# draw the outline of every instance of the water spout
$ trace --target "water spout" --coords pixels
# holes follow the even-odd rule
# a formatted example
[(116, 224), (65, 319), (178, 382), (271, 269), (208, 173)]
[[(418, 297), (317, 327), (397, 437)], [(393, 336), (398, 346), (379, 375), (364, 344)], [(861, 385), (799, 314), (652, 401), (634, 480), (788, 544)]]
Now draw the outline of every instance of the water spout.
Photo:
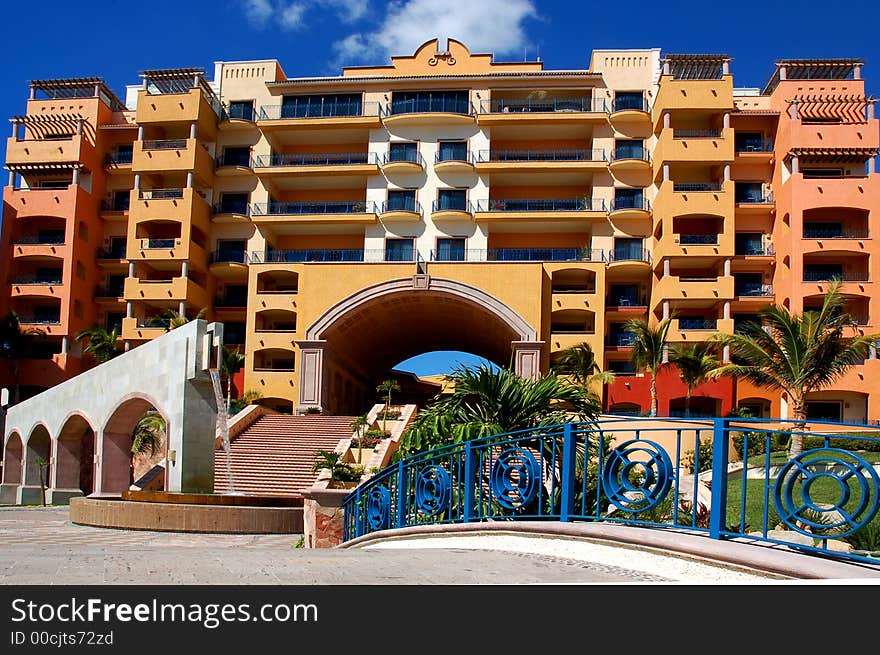
[(223, 393), (219, 369), (209, 369), (217, 406), (217, 412), (216, 433), (222, 440), (223, 448), (225, 452), (228, 484), (227, 493), (231, 495), (243, 495), (235, 490), (231, 458), (231, 446), (229, 437), (228, 422), (228, 408)]

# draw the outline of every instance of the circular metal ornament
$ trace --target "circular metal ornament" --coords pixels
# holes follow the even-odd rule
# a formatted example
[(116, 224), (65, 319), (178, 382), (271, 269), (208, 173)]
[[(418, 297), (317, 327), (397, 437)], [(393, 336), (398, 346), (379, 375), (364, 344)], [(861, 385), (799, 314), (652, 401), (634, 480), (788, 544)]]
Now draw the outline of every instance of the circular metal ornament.
[[(603, 490), (609, 501), (620, 510), (627, 512), (638, 512), (648, 510), (662, 501), (671, 487), (673, 475), (673, 468), (671, 460), (663, 447), (656, 443), (648, 440), (630, 440), (619, 445), (611, 451), (604, 465), (602, 476)], [(639, 452), (647, 455), (635, 460), (631, 457)]]
[[(840, 538), (856, 532), (872, 520), (880, 508), (880, 476), (870, 463), (852, 452), (835, 448), (820, 448), (803, 452), (785, 464), (778, 473), (774, 487), (774, 504), (779, 518), (792, 530), (811, 537), (827, 537)], [(817, 502), (811, 497), (816, 485), (837, 487), (838, 495), (836, 502)]]
[(504, 451), (497, 456), (492, 466), (491, 475), (491, 491), (496, 501), (502, 506), (508, 509), (516, 510), (530, 503), (535, 497), (538, 491), (541, 476), (539, 467), (534, 457), (529, 451), (518, 448), (511, 448)]
[(443, 467), (435, 465), (428, 465), (420, 470), (416, 479), (415, 488), (415, 495), (416, 505), (419, 511), (428, 516), (436, 515), (448, 507), (451, 491), (451, 481), (449, 473)]
[(390, 511), (390, 491), (383, 485), (379, 485), (367, 491), (366, 506), (366, 515), (367, 523), (372, 530), (381, 530), (387, 528)]

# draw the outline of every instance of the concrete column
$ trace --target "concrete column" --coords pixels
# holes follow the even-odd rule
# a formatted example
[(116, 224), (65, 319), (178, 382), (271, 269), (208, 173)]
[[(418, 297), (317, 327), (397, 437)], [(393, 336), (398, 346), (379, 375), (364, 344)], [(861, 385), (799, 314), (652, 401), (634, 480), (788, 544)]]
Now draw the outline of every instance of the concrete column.
[(866, 119), (870, 121), (874, 119), (875, 115), (875, 104), (872, 102), (868, 102), (866, 106)]
[(127, 352), (130, 350), (131, 346), (131, 342), (129, 340), (125, 340), (127, 341), (124, 341), (124, 351)]
[(667, 183), (670, 179), (670, 169), (669, 165), (664, 163), (663, 166), (663, 181)]
[(129, 262), (129, 268), (128, 277), (134, 278), (135, 276), (135, 263), (136, 262), (133, 261)]
[(298, 414), (310, 407), (322, 407), (325, 379), (325, 355), (326, 341), (322, 340), (315, 341), (296, 341), (299, 351), (299, 395), (296, 410)]
[(723, 272), (724, 276), (730, 276), (731, 272), (731, 260), (730, 258), (726, 258), (724, 259), (723, 268)]
[(131, 302), (127, 302), (126, 305), (126, 318), (133, 318), (133, 303)]
[(134, 190), (136, 191), (140, 191), (141, 185), (141, 176), (138, 172), (134, 176)]
[(9, 171), (8, 178), (8, 184), (11, 188), (15, 188), (16, 180), (16, 173), (13, 171)]
[(193, 78), (193, 88), (197, 88), (199, 87), (200, 77), (197, 73)]
[(670, 64), (668, 60), (663, 61), (663, 75), (670, 75), (671, 73), (671, 69)]
[(192, 189), (194, 185), (194, 175), (193, 171), (188, 171), (187, 174), (186, 188), (188, 189)]
[(148, 80), (147, 78), (143, 78), (142, 81), (142, 89), (146, 90), (147, 88), (148, 90)]
[(874, 174), (876, 171), (876, 156), (873, 156), (868, 159), (867, 166), (867, 170), (868, 174)]
[(82, 136), (83, 134), (84, 119), (82, 118), (78, 118), (77, 120), (76, 135), (78, 136)]
[(723, 348), (722, 357), (723, 363), (730, 363), (730, 346), (726, 344)]
[(193, 121), (190, 126), (190, 133), (189, 138), (193, 139), (197, 138), (198, 123), (195, 121)]
[(185, 277), (184, 278), (188, 277), (188, 261), (184, 260), (182, 263), (181, 268), (181, 277)]
[(30, 91), (29, 98), (30, 100), (34, 100), (36, 97), (36, 88), (32, 85), (31, 84), (29, 91)]
[(94, 97), (98, 98), (100, 95), (101, 85), (99, 84), (95, 84), (94, 89)]
[(779, 71), (779, 80), (783, 80), (787, 79), (787, 70), (786, 66), (780, 66)]
[(137, 139), (139, 141), (143, 141), (144, 139), (144, 126), (138, 126)]
[(11, 138), (18, 140), (19, 121), (13, 118), (10, 122), (12, 127), (11, 134)]
[(663, 264), (663, 276), (667, 278), (670, 274), (670, 260), (667, 258), (665, 258)]
[(514, 365), (515, 374), (527, 379), (537, 379), (541, 373), (540, 363), (542, 350), (544, 343), (543, 341), (513, 341), (511, 345), (513, 353)]
[(668, 300), (664, 300), (662, 306), (662, 319), (664, 320), (670, 318), (670, 305)]
[(662, 363), (667, 364), (669, 361), (669, 346), (668, 344), (663, 346)]
[(663, 128), (668, 130), (671, 126), (671, 115), (668, 111), (663, 113)]
[(854, 75), (853, 79), (857, 79), (855, 80), (861, 79), (861, 65), (857, 64), (855, 66), (854, 64), (853, 75)]
[(68, 354), (69, 342), (69, 338), (68, 336), (64, 336), (63, 338), (62, 336), (61, 347), (61, 353), (62, 355), (66, 355)]
[(792, 156), (791, 161), (791, 174), (795, 174), (799, 172), (799, 165), (798, 156), (794, 155), (796, 156)]
[(793, 100), (789, 106), (789, 115), (792, 120), (798, 120), (798, 115), (797, 100)]
[(871, 344), (869, 347), (869, 358), (872, 359), (876, 359), (877, 357), (877, 348), (876, 344)]
[(73, 174), (72, 181), (73, 185), (78, 185), (80, 181), (80, 168), (76, 166), (73, 170)]
[(178, 312), (181, 316), (185, 316), (186, 309), (186, 305), (185, 301), (180, 301), (179, 303)]
[(729, 60), (724, 60), (722, 63), (722, 74), (725, 75), (729, 75), (730, 71)]
[(729, 182), (731, 178), (731, 169), (730, 164), (725, 164), (723, 170), (723, 178), (724, 182)]
[(723, 128), (725, 129), (729, 129), (730, 127), (730, 113), (726, 111), (723, 115)]
[(726, 321), (730, 319), (731, 310), (730, 312), (730, 301), (725, 301), (723, 305), (723, 317)]

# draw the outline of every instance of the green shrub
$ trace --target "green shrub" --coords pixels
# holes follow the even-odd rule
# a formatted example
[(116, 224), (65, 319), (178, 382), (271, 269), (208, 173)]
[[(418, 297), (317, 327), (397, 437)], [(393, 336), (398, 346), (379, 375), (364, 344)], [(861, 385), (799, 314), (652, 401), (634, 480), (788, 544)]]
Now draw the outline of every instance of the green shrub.
[(315, 415), (322, 414), (322, 411), (320, 407), (309, 407), (304, 410), (304, 414), (309, 415)]
[[(698, 465), (699, 469), (697, 472), (703, 472), (712, 469), (713, 453), (713, 445), (711, 441), (701, 441), (699, 448), (699, 460)], [(681, 461), (682, 465), (694, 472), (695, 451), (692, 449), (684, 451)]]

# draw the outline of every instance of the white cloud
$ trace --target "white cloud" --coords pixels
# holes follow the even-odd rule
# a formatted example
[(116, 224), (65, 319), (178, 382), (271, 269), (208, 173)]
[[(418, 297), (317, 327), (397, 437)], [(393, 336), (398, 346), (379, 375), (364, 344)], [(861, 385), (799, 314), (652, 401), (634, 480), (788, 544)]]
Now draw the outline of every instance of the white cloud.
[(304, 15), (306, 11), (306, 4), (299, 2), (292, 2), (288, 4), (279, 6), (279, 19), (281, 27), (286, 30), (295, 30), (304, 27)]
[(242, 8), (248, 21), (252, 24), (258, 27), (264, 26), (271, 16), (273, 12), (273, 8), (269, 0), (243, 0), (242, 4)]
[(473, 52), (488, 52), (503, 55), (520, 53), (528, 41), (522, 24), (526, 18), (537, 18), (537, 12), (532, 0), (450, 0), (441, 3), (435, 0), (407, 0), (389, 4), (387, 16), (375, 32), (353, 34), (338, 42), (334, 46), (340, 58), (348, 56), (350, 61), (368, 59), (395, 54), (410, 54), (420, 45), (433, 38), (440, 38), (440, 48), (444, 47), (446, 38), (453, 38), (465, 44)]
[(314, 0), (318, 5), (328, 7), (334, 10), (337, 16), (343, 21), (347, 23), (351, 23), (359, 21), (367, 15), (369, 8), (369, 0)]
[(291, 31), (305, 27), (307, 20), (317, 11), (330, 11), (340, 20), (345, 23), (352, 23), (362, 20), (369, 12), (369, 0), (241, 0), (241, 7), (247, 19), (254, 27), (261, 28), (274, 24), (285, 30)]

